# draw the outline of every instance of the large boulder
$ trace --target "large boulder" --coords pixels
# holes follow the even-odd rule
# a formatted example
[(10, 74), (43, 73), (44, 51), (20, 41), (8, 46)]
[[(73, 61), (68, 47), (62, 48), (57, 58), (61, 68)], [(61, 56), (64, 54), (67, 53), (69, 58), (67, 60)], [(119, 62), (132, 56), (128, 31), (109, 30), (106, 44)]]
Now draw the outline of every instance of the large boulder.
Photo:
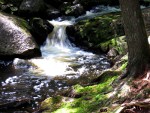
[(59, 8), (63, 3), (63, 1), (59, 0), (44, 0), (44, 2), (55, 7), (55, 8)]
[(52, 19), (59, 18), (57, 17), (61, 16), (61, 12), (57, 9), (50, 5), (47, 5), (47, 8), (44, 15), (45, 15), (45, 18), (49, 20)]
[(37, 57), (41, 56), (41, 53), (39, 48), (33, 38), (29, 31), (28, 32), (29, 27), (25, 20), (21, 19), (20, 18), (9, 15), (2, 13), (0, 13), (0, 47), (0, 58), (1, 60), (5, 59), (7, 60), (12, 59), (17, 57), (18, 58), (29, 59), (27, 58)]
[(60, 9), (62, 13), (68, 16), (73, 16), (77, 17), (85, 13), (87, 11), (85, 11), (83, 6), (80, 4), (78, 4), (72, 5), (68, 3), (64, 3), (61, 7)]
[(23, 0), (19, 8), (19, 14), (23, 16), (28, 16), (26, 17), (31, 16), (39, 16), (43, 15), (43, 13), (45, 10), (45, 2), (44, 4), (43, 0)]

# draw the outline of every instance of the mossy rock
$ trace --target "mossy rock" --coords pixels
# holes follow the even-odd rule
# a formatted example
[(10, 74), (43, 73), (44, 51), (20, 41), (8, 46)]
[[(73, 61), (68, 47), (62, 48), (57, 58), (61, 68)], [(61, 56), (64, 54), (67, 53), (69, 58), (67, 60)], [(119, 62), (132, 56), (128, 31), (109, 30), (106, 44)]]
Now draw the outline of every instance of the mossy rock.
[(60, 96), (56, 95), (58, 96), (48, 98), (44, 100), (41, 104), (40, 111), (42, 111), (42, 113), (51, 113), (58, 109), (62, 106), (65, 106), (66, 104), (71, 102), (75, 100), (72, 98)]
[(49, 113), (53, 111), (59, 107), (62, 100), (62, 97), (61, 96), (57, 96), (55, 97), (51, 97), (44, 100), (41, 104), (41, 110), (45, 112), (43, 113)]
[(70, 37), (75, 37), (71, 40), (78, 45), (82, 45), (88, 47), (88, 48), (92, 48), (96, 49), (96, 48), (100, 49), (100, 48), (99, 44), (103, 42), (107, 41), (115, 37), (121, 36), (124, 35), (124, 32), (122, 24), (121, 19), (120, 13), (116, 12), (118, 13), (112, 13), (106, 14), (90, 19), (80, 21), (76, 24), (73, 26), (67, 28), (67, 32)]
[(114, 38), (108, 41), (101, 43), (99, 44), (101, 45), (99, 45), (101, 49), (105, 52), (106, 52), (111, 49), (113, 48), (118, 51), (119, 54), (126, 54), (127, 52), (127, 45), (125, 36), (121, 36), (121, 37)]
[[(103, 45), (110, 45), (110, 44), (107, 43), (111, 43), (117, 42), (110, 39), (118, 40), (117, 36), (118, 37), (125, 35), (123, 24), (120, 12), (113, 12), (115, 13), (110, 13), (101, 15), (97, 17), (94, 17), (90, 19), (82, 20), (76, 23), (75, 25), (67, 27), (67, 33), (71, 41), (76, 44), (76, 45), (85, 47), (89, 49), (98, 50), (107, 51), (110, 49), (104, 49), (104, 47), (107, 47)], [(144, 20), (146, 29), (148, 35), (150, 35), (150, 8), (147, 8), (142, 10)], [(119, 52), (119, 53), (123, 52), (122, 48), (118, 47), (116, 47)], [(112, 45), (113, 46), (117, 46), (119, 45), (113, 44)], [(122, 42), (120, 39), (119, 43)], [(105, 44), (104, 43), (105, 41)]]

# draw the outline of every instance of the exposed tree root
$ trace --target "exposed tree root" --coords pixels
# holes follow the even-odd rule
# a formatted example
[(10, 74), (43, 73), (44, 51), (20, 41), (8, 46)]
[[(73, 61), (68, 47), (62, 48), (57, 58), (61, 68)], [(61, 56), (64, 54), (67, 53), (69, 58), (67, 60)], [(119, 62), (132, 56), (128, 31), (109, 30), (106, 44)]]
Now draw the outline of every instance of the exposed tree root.
[(126, 103), (122, 104), (122, 106), (118, 109), (116, 113), (149, 113), (150, 111), (150, 99), (146, 99), (142, 101), (140, 101), (136, 100), (138, 101), (133, 101), (129, 103)]

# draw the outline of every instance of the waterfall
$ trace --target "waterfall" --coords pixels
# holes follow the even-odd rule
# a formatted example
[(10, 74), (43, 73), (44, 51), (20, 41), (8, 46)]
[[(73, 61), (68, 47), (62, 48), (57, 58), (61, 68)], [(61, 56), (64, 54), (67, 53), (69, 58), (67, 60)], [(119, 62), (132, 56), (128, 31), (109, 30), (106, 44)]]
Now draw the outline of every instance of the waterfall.
[(88, 57), (90, 60), (94, 54), (92, 53), (86, 52), (77, 47), (74, 46), (68, 39), (66, 33), (66, 26), (74, 24), (70, 21), (61, 21), (61, 22), (52, 20), (54, 21), (50, 21), (51, 24), (53, 24), (54, 28), (53, 32), (50, 34), (49, 35), (46, 41), (46, 44), (42, 47), (41, 48), (42, 54), (42, 58), (38, 59), (32, 59), (28, 61), (38, 68), (32, 68), (31, 67), (30, 72), (35, 73), (39, 75), (53, 76), (67, 75), (69, 74), (73, 75), (78, 74), (79, 76), (79, 73), (83, 72), (83, 67), (75, 71), (72, 67), (76, 65), (79, 65), (84, 64), (84, 60), (81, 59), (84, 57)]
[[(93, 17), (93, 13), (91, 14), (86, 13), (88, 14), (80, 18), (73, 18), (73, 20), (69, 21), (68, 20), (62, 21), (61, 18), (56, 20), (50, 21), (49, 21), (54, 27), (53, 32), (49, 34), (45, 43), (45, 45), (40, 48), (42, 53), (42, 57), (28, 60), (20, 59), (16, 58), (13, 62), (13, 64), (12, 71), (8, 71), (8, 73), (2, 73), (5, 75), (2, 75), (1, 80), (1, 90), (0, 97), (1, 95), (0, 101), (2, 104), (5, 100), (6, 103), (15, 101), (16, 103), (16, 99), (29, 99), (34, 100), (34, 103), (31, 102), (32, 106), (32, 110), (34, 107), (38, 106), (38, 102), (44, 99), (51, 96), (56, 92), (67, 88), (75, 84), (81, 83), (86, 84), (94, 78), (101, 73), (101, 71), (110, 67), (110, 64), (107, 59), (105, 55), (97, 55), (91, 52), (89, 52), (85, 51), (71, 43), (68, 38), (66, 34), (66, 27), (73, 24), (78, 21), (87, 18)], [(8, 62), (8, 64), (6, 65), (8, 65), (12, 62)], [(3, 64), (4, 63), (0, 61), (0, 63), (2, 63)]]
[(59, 47), (63, 47), (61, 48), (66, 47), (71, 47), (72, 45), (68, 39), (66, 33), (66, 27), (73, 24), (71, 21), (64, 21), (60, 22), (53, 20), (54, 21), (49, 21), (54, 27), (54, 28), (53, 32), (49, 35), (47, 40), (46, 43), (45, 48), (50, 46)]

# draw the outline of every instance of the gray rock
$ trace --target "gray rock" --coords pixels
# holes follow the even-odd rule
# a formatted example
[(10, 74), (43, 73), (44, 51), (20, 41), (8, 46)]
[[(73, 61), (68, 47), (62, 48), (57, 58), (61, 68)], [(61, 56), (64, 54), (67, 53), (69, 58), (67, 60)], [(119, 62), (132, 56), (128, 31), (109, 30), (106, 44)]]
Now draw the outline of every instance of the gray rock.
[(63, 12), (65, 15), (69, 16), (73, 16), (77, 17), (85, 13), (86, 12), (81, 4), (78, 4), (72, 5), (68, 2), (64, 2), (64, 3), (61, 7), (60, 9), (62, 13)]
[(50, 5), (47, 5), (48, 8), (47, 9), (45, 13), (47, 13), (45, 15), (46, 17), (44, 18), (49, 19), (54, 19), (59, 17), (60, 15), (61, 17), (61, 14), (59, 10)]
[(45, 2), (44, 4), (43, 0), (23, 0), (23, 1), (20, 6), (19, 9), (19, 13), (20, 15), (31, 16), (42, 15), (42, 14), (45, 10)]
[(3, 60), (8, 59), (12, 59), (17, 57), (18, 58), (28, 59), (29, 58), (41, 56), (41, 53), (39, 48), (33, 38), (29, 31), (28, 32), (29, 27), (25, 20), (9, 15), (3, 14), (5, 13), (0, 13), (0, 47), (0, 59)]

